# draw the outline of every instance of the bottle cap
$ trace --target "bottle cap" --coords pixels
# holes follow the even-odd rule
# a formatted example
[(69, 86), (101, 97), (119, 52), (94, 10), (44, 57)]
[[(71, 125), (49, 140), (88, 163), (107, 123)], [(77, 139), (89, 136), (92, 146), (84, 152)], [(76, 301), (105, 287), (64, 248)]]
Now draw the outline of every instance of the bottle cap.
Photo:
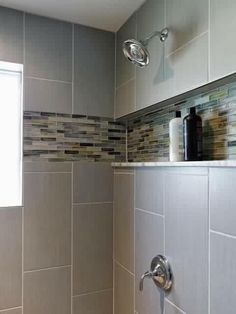
[(190, 110), (190, 114), (196, 114), (196, 108), (195, 107), (191, 107)]
[(181, 116), (181, 111), (177, 111), (175, 112), (176, 118), (180, 118)]

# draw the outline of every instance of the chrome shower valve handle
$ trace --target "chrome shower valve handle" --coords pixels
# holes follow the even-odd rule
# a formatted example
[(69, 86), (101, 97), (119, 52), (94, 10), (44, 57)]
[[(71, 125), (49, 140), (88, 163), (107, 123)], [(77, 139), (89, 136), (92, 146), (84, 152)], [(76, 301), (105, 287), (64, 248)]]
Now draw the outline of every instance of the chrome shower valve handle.
[(139, 286), (139, 290), (143, 292), (143, 287), (144, 279), (147, 278), (152, 278), (154, 282), (158, 287), (164, 291), (168, 291), (171, 289), (173, 282), (173, 277), (170, 265), (168, 261), (165, 257), (161, 255), (156, 255), (158, 256), (154, 257), (151, 263), (151, 267), (150, 271), (145, 272), (141, 277)]
[(142, 291), (143, 291), (143, 286), (145, 277), (146, 278), (151, 278), (153, 277), (153, 273), (150, 271), (146, 271), (141, 277), (139, 284), (139, 290)]

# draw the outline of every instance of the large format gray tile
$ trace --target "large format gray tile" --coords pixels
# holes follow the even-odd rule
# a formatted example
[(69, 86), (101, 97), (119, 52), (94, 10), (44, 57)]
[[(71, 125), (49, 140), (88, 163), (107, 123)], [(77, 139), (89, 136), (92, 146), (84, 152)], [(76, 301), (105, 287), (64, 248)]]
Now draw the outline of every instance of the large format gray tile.
[(135, 111), (135, 80), (131, 80), (126, 83), (118, 88), (116, 91), (115, 113), (115, 118), (117, 118), (125, 115)]
[(50, 112), (65, 113), (72, 114), (72, 83), (67, 83), (59, 82), (37, 79), (26, 78), (24, 82), (24, 89), (25, 93), (24, 96), (24, 109), (30, 111), (37, 111)]
[(1, 254), (0, 263), (0, 310), (3, 309), (16, 307), (21, 305), (22, 301), (21, 297), (22, 293), (22, 208), (0, 208), (0, 250)]
[(70, 264), (71, 260), (71, 203), (71, 174), (55, 173), (26, 173), (24, 177), (25, 182), (24, 191), (24, 200), (25, 204), (24, 217), (24, 266), (25, 270), (29, 270)]
[(25, 23), (25, 75), (29, 76), (57, 80), (68, 81), (72, 81), (72, 26), (71, 24), (60, 21), (38, 16), (26, 14)]
[[(236, 2), (233, 0), (211, 0), (210, 3), (210, 63), (210, 80), (215, 80), (235, 72), (236, 70), (235, 64), (236, 44), (234, 38), (230, 35), (236, 32), (235, 14), (236, 8)], [(227, 30), (230, 30), (227, 35)]]
[(74, 206), (73, 215), (73, 295), (76, 295), (89, 292), (112, 288), (112, 267), (113, 241), (112, 230), (113, 212), (111, 204), (92, 204), (90, 205), (82, 205)]
[(211, 240), (210, 271), (210, 302), (211, 314), (223, 314), (221, 313), (233, 314), (235, 313), (236, 303), (235, 292), (236, 270), (235, 266), (236, 252), (236, 239), (222, 236), (215, 234), (211, 234)]
[(23, 63), (23, 13), (21, 12), (10, 9), (4, 7), (0, 7), (0, 57), (1, 61), (6, 61), (19, 63)]
[(159, 170), (151, 169), (141, 169), (136, 171), (136, 177), (135, 182), (136, 180), (135, 201), (135, 207), (141, 209), (151, 211), (159, 214), (163, 214), (163, 186), (164, 180), (163, 171), (158, 169)]
[(168, 302), (167, 300), (165, 303), (165, 314), (187, 314), (181, 310)]
[(190, 314), (207, 314), (208, 308), (208, 208), (208, 176), (191, 173), (184, 174), (184, 170), (178, 172), (176, 171), (166, 174), (165, 181), (165, 252), (171, 263), (174, 274), (174, 286), (168, 298), (181, 309)]
[(164, 219), (159, 216), (147, 213), (141, 211), (136, 209), (135, 212), (135, 294), (136, 292), (135, 301), (135, 307), (136, 311), (140, 314), (144, 314), (148, 313), (151, 314), (162, 313), (163, 305), (163, 296), (155, 285), (151, 279), (146, 279), (144, 283), (144, 288), (142, 292), (139, 291), (139, 282), (141, 277), (143, 273), (150, 269), (150, 265), (153, 257), (159, 254), (164, 254)]
[(121, 264), (126, 267), (129, 271), (134, 272), (134, 174), (120, 174), (114, 176), (114, 199), (115, 229), (115, 259)]
[(167, 55), (175, 50), (179, 48), (194, 38), (204, 32), (208, 30), (208, 0), (189, 1), (183, 0), (166, 0), (166, 24), (170, 31), (168, 39), (166, 42), (166, 51)]
[(128, 39), (134, 38), (134, 40), (137, 36), (136, 31), (136, 24), (137, 22), (136, 17), (136, 13), (134, 13), (128, 20), (119, 30), (117, 33), (116, 52), (116, 87), (118, 87), (134, 77), (135, 75), (135, 69), (134, 65), (129, 62), (124, 56), (122, 49), (123, 42)]
[(75, 40), (74, 47), (74, 113), (81, 114), (110, 117), (113, 117), (114, 99), (114, 90), (115, 44), (115, 37), (113, 33), (95, 29), (75, 24), (74, 35)]
[[(150, 63), (148, 67), (142, 68), (136, 68), (136, 109), (140, 109), (149, 105), (151, 105), (159, 101), (159, 93), (160, 85), (164, 79), (164, 46), (158, 38), (154, 38), (148, 45), (148, 49), (150, 53)], [(157, 1), (155, 0), (148, 0), (139, 10), (137, 14), (137, 37), (140, 41), (150, 35), (153, 31), (160, 30), (164, 27), (164, 0)]]
[(124, 269), (117, 264), (115, 264), (115, 282), (114, 313), (117, 314), (130, 314), (134, 313), (134, 276), (132, 275)]
[(167, 57), (165, 60), (165, 77), (172, 80), (172, 85), (174, 96), (188, 91), (198, 87), (207, 83), (208, 81), (208, 32), (203, 35), (198, 37), (194, 40), (188, 44)]
[(73, 185), (74, 189), (73, 196), (73, 202), (76, 203), (101, 202), (113, 202), (113, 170), (111, 167), (110, 163), (102, 162), (98, 163), (90, 162), (78, 162), (74, 163), (73, 172)]
[(52, 269), (26, 273), (24, 275), (24, 314), (53, 314), (51, 313), (60, 314), (71, 314), (71, 271), (70, 267), (63, 267), (61, 268), (56, 268)]
[(236, 177), (236, 169), (210, 169), (210, 182), (209, 186), (210, 204), (210, 215), (211, 229), (222, 232), (231, 234), (236, 236), (236, 225), (235, 227), (236, 215), (235, 207), (236, 201), (235, 185)]
[(73, 314), (112, 314), (113, 308), (113, 291), (111, 290), (106, 290), (108, 291), (103, 291), (86, 295), (84, 295), (78, 296), (73, 298)]

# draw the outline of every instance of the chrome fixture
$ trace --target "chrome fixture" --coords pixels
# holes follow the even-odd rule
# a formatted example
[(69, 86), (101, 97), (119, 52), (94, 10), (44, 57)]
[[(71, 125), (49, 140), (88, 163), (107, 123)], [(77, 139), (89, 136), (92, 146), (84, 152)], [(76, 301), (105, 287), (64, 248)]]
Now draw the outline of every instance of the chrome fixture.
[(147, 278), (151, 278), (158, 287), (164, 291), (170, 291), (171, 288), (173, 283), (173, 278), (172, 271), (170, 265), (168, 261), (165, 257), (161, 255), (158, 255), (152, 259), (150, 271), (145, 272), (141, 277), (139, 286), (139, 290), (143, 292), (143, 287), (144, 279)]
[(150, 55), (147, 49), (148, 44), (154, 37), (159, 36), (160, 41), (163, 42), (167, 39), (168, 35), (168, 31), (169, 32), (167, 28), (165, 28), (160, 32), (161, 31), (156, 31), (146, 38), (144, 40), (138, 41), (134, 39), (129, 39), (123, 42), (123, 52), (126, 58), (134, 64), (142, 68), (148, 65), (150, 60)]

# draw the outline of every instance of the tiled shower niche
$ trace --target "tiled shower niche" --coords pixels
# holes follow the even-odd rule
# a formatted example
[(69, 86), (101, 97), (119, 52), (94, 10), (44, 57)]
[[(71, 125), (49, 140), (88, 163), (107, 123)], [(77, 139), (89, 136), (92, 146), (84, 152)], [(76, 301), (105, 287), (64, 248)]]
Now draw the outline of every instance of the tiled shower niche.
[(188, 112), (189, 107), (196, 106), (198, 114), (202, 117), (203, 125), (203, 148), (204, 160), (213, 160), (236, 159), (236, 83), (231, 83), (205, 94), (199, 95), (177, 104), (173, 104), (157, 110), (153, 113), (142, 116), (129, 121), (127, 129), (127, 153), (129, 162), (150, 161), (168, 161), (169, 153), (169, 122), (174, 116), (176, 110), (180, 110), (183, 118)]

